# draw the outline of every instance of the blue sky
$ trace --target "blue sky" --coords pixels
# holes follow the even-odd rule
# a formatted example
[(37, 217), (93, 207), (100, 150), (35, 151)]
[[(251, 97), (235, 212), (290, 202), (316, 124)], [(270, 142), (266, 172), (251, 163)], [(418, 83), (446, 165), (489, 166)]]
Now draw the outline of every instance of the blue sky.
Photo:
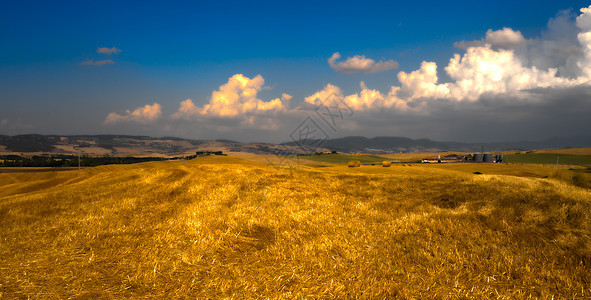
[[(551, 82), (533, 73), (532, 84), (501, 92), (456, 93), (452, 87), (444, 94), (432, 91), (420, 94), (409, 84), (395, 97), (404, 101), (404, 106), (386, 96), (392, 88), (401, 86), (399, 71), (408, 74), (421, 69), (422, 62), (436, 62), (437, 84), (460, 82), (444, 69), (455, 54), (464, 55), (467, 49), (454, 46), (456, 42), (482, 41), (474, 47), (485, 47), (486, 42), (492, 41), (491, 51), (502, 53), (510, 51), (525, 68), (560, 69), (556, 77), (575, 79), (583, 76), (583, 68), (573, 69), (584, 48), (576, 36), (585, 29), (575, 26), (579, 10), (591, 4), (584, 1), (546, 1), (444, 2), (304, 1), (285, 3), (274, 1), (241, 2), (221, 1), (124, 2), (120, 1), (3, 1), (0, 16), (0, 134), (138, 134), (156, 136), (168, 135), (204, 139), (227, 138), (248, 141), (259, 140), (277, 142), (284, 140), (306, 115), (306, 98), (332, 85), (340, 89), (335, 94), (339, 101), (355, 106), (355, 115), (349, 120), (343, 120), (331, 137), (351, 135), (389, 135), (452, 140), (472, 139), (491, 140), (541, 138), (569, 132), (576, 134), (581, 124), (566, 124), (568, 120), (578, 117), (581, 109), (559, 115), (565, 122), (539, 132), (530, 132), (548, 119), (555, 103), (523, 102), (520, 91), (540, 88), (570, 96), (575, 91), (587, 95), (587, 83), (580, 80), (575, 83)], [(506, 130), (519, 129), (512, 135), (479, 134), (477, 129), (472, 135), (459, 137), (454, 133), (475, 121), (461, 116), (470, 111), (489, 116), (524, 105), (537, 115), (527, 116), (521, 125), (515, 115)], [(256, 97), (245, 96), (238, 91), (234, 100), (235, 112), (224, 114), (221, 107), (214, 105), (213, 92), (228, 84), (226, 92), (237, 89), (230, 84), (237, 73), (252, 81)], [(541, 50), (565, 41), (550, 42), (548, 22), (556, 18), (567, 25), (554, 27), (553, 31), (562, 30), (572, 44), (574, 56), (556, 57), (555, 50), (547, 51), (548, 59), (535, 61)], [(366, 69), (339, 69), (338, 64), (356, 56), (378, 62), (393, 62), (399, 67), (377, 71)], [(488, 29), (502, 38), (518, 32), (522, 39), (509, 47), (495, 45), (495, 39), (485, 39)], [(349, 96), (361, 93), (365, 89), (380, 92), (378, 99), (356, 107)], [(483, 129), (506, 124), (508, 120), (500, 117), (485, 121)], [(188, 98), (195, 107), (193, 111), (174, 115)], [(158, 114), (145, 115), (152, 106), (133, 114), (138, 109), (156, 103)], [(328, 60), (336, 51), (341, 55), (333, 67)], [(527, 97), (534, 98), (549, 94), (530, 92)], [(264, 106), (277, 98), (282, 106)], [(117, 49), (112, 53), (99, 53), (100, 48)], [(492, 96), (498, 105), (486, 110)], [(586, 111), (590, 102), (575, 103)], [(248, 109), (244, 103), (258, 104), (258, 109)], [(264, 84), (255, 83), (257, 74), (264, 78)]]

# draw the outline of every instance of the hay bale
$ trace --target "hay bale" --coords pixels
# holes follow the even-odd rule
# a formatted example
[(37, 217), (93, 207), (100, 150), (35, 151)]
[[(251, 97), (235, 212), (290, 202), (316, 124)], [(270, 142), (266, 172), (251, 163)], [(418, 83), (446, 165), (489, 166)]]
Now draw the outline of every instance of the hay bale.
[(361, 162), (356, 160), (357, 161), (349, 161), (348, 163), (348, 167), (359, 167), (361, 166)]
[(391, 166), (391, 162), (389, 161), (383, 161), (382, 164), (383, 167), (389, 167)]

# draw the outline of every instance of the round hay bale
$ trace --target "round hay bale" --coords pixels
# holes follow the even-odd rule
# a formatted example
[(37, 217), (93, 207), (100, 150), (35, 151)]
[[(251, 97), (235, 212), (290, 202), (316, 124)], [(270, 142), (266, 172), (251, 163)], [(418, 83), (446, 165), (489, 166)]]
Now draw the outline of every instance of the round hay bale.
[(383, 167), (389, 167), (391, 166), (391, 162), (389, 161), (383, 161), (382, 164)]
[(349, 161), (348, 163), (348, 167), (360, 167), (361, 163), (360, 161)]

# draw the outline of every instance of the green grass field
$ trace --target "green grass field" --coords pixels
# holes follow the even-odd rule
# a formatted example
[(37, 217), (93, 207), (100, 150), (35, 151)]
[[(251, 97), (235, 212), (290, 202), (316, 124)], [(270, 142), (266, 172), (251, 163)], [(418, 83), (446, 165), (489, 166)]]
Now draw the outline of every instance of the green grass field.
[[(560, 165), (576, 165), (591, 166), (591, 155), (560, 154), (548, 153), (525, 153), (521, 154), (504, 154), (504, 162), (509, 163), (538, 164), (555, 164), (558, 155)], [(385, 160), (397, 159), (388, 157), (404, 157), (404, 155), (396, 155), (398, 154), (384, 156), (372, 155), (358, 155), (336, 154), (328, 154), (326, 155), (321, 155), (301, 156), (297, 159), (330, 163), (345, 164), (349, 161), (354, 160), (359, 160), (362, 164), (369, 163), (380, 163)], [(422, 158), (437, 156), (437, 154), (429, 153), (431, 154), (408, 154), (407, 156), (412, 157), (412, 160), (416, 160)]]
[(548, 153), (526, 153), (522, 154), (504, 154), (504, 161), (508, 163), (519, 163), (542, 164), (556, 164), (557, 160), (557, 157), (559, 157), (558, 163), (564, 165), (587, 165), (591, 166), (591, 155), (558, 154)]

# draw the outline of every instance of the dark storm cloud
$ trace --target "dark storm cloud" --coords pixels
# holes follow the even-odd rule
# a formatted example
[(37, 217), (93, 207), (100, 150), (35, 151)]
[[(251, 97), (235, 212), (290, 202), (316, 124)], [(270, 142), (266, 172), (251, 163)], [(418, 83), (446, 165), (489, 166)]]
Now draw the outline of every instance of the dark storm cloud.
[(579, 87), (560, 89), (540, 89), (530, 90), (518, 97), (502, 94), (484, 94), (475, 102), (460, 102), (443, 99), (421, 99), (429, 103), (423, 112), (410, 114), (384, 110), (378, 111), (357, 112), (351, 121), (357, 124), (358, 130), (342, 131), (343, 135), (351, 134), (369, 136), (401, 136), (419, 138), (423, 137), (439, 140), (468, 141), (494, 141), (537, 140), (557, 136), (570, 136), (588, 134), (591, 127), (591, 91), (591, 87), (579, 85)]

